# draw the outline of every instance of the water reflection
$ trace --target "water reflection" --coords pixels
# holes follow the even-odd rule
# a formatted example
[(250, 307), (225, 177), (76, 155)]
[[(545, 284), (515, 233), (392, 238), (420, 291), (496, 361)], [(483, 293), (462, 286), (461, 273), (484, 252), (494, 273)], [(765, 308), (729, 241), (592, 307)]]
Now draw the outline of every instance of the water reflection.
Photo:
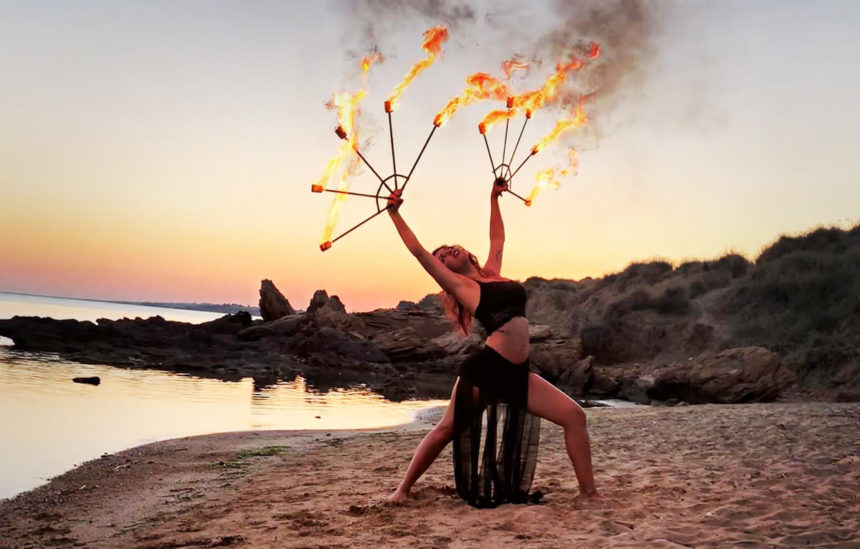
[[(230, 382), (151, 370), (128, 370), (106, 366), (69, 363), (49, 353), (22, 353), (0, 347), (0, 463), (0, 497), (6, 497), (35, 486), (83, 461), (139, 444), (181, 436), (250, 429), (325, 429), (370, 428), (409, 422), (417, 410), (437, 405), (445, 405), (444, 401), (408, 401), (395, 403), (360, 387), (317, 392), (300, 376), (291, 381), (256, 387), (250, 378)], [(101, 386), (75, 384), (70, 379), (79, 376), (100, 376)]]

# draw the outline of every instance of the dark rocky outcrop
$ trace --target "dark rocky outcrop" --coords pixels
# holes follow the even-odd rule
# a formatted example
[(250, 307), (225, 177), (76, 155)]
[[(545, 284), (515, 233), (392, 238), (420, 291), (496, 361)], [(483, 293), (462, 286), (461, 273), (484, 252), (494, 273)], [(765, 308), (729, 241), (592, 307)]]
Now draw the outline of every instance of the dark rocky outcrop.
[(784, 388), (795, 381), (795, 374), (783, 366), (777, 354), (760, 347), (743, 347), (702, 355), (691, 360), (689, 364), (663, 370), (653, 377), (646, 391), (649, 398), (660, 400), (676, 399), (692, 403), (736, 403), (766, 401), (773, 401)]
[[(530, 366), (571, 395), (624, 398), (640, 403), (734, 403), (790, 398), (860, 400), (860, 226), (848, 231), (821, 229), (803, 237), (782, 238), (753, 262), (733, 253), (712, 261), (690, 261), (674, 267), (665, 261), (633, 264), (618, 274), (578, 281), (532, 278), (526, 281), (531, 345)], [(482, 346), (484, 334), (479, 325), (468, 339), (457, 335), (444, 315), (438, 294), (432, 294), (417, 302), (401, 302), (396, 308), (349, 314), (340, 299), (318, 289), (305, 312), (298, 315), (271, 281), (264, 280), (260, 291), (263, 322), (241, 312), (198, 325), (167, 321), (160, 317), (91, 322), (18, 317), (0, 321), (0, 335), (13, 339), (16, 349), (56, 352), (71, 360), (128, 367), (167, 369), (226, 379), (251, 376), (259, 386), (300, 375), (319, 389), (361, 384), (392, 398), (447, 397), (462, 358)]]
[(295, 314), (295, 311), (286, 298), (275, 286), (272, 281), (268, 279), (261, 280), (259, 307), (260, 313), (264, 321), (270, 321), (278, 319), (285, 316)]

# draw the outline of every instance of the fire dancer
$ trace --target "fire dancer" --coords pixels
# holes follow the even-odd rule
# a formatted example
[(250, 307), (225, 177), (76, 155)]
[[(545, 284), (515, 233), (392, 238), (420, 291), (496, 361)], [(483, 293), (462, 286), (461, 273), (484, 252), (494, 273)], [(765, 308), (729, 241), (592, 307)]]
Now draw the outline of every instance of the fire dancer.
[(583, 495), (589, 497), (598, 496), (594, 482), (585, 413), (572, 399), (528, 368), (529, 345), (528, 322), (525, 316), (526, 290), (520, 283), (501, 277), (504, 230), (498, 199), (506, 187), (504, 180), (494, 183), (491, 193), (490, 254), (482, 267), (474, 255), (459, 246), (442, 246), (430, 253), (421, 245), (400, 214), (401, 190), (394, 191), (388, 198), (387, 210), (402, 240), (422, 266), (441, 287), (446, 314), (465, 335), (470, 333), (473, 318), (477, 318), (488, 333), (485, 345), (461, 364), (448, 407), (442, 419), (421, 441), (397, 490), (388, 499), (397, 504), (406, 499), (411, 488), (449, 442), (453, 440), (455, 482), (459, 495), (475, 507), (491, 507), (503, 502), (524, 502), (540, 499), (540, 493), (529, 494), (535, 467), (540, 433), (538, 418), (544, 418), (563, 427), (565, 444)]

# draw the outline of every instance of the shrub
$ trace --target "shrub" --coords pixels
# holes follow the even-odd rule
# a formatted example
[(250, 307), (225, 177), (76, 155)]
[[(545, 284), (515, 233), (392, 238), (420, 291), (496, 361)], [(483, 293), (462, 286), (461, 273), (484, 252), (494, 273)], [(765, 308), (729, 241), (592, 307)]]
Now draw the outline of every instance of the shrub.
[(648, 293), (641, 289), (637, 289), (629, 294), (614, 302), (608, 308), (606, 314), (606, 318), (610, 320), (615, 320), (620, 318), (631, 312), (649, 309), (655, 306), (654, 300)]
[(626, 283), (635, 279), (640, 279), (648, 284), (658, 282), (667, 272), (672, 272), (672, 265), (665, 261), (659, 260), (646, 263), (637, 262), (631, 264), (621, 272), (619, 278), (621, 283)]
[(690, 298), (695, 298), (707, 292), (707, 289), (701, 280), (696, 280), (691, 283), (689, 289), (689, 294)]
[(657, 311), (663, 314), (671, 314), (682, 315), (688, 313), (690, 309), (690, 302), (686, 292), (685, 288), (679, 286), (677, 287), (671, 287), (667, 288), (662, 296), (655, 301)]
[(848, 239), (851, 234), (837, 228), (820, 228), (811, 232), (797, 237), (783, 236), (762, 252), (756, 260), (757, 264), (771, 262), (789, 254), (805, 251), (812, 251), (833, 253), (840, 254), (846, 250), (848, 243)]
[(676, 270), (686, 277), (687, 276), (698, 273), (702, 271), (704, 265), (702, 261), (688, 261), (679, 265)]
[(746, 258), (738, 254), (730, 253), (714, 261), (707, 262), (709, 268), (706, 270), (714, 270), (728, 272), (732, 279), (737, 278), (747, 273), (750, 263)]

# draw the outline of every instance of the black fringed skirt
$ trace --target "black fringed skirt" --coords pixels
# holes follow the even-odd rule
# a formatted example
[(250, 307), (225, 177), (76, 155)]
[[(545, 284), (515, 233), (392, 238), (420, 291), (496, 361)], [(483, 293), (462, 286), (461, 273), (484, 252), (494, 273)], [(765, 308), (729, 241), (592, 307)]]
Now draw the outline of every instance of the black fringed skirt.
[(459, 495), (471, 505), (477, 507), (492, 507), (505, 502), (522, 503), (539, 501), (541, 493), (529, 494), (539, 449), (540, 419), (527, 412), (528, 382), (529, 373), (528, 362), (514, 364), (489, 347), (484, 347), (465, 360), (460, 369), (460, 378), (455, 396), (453, 450), (456, 487)]

